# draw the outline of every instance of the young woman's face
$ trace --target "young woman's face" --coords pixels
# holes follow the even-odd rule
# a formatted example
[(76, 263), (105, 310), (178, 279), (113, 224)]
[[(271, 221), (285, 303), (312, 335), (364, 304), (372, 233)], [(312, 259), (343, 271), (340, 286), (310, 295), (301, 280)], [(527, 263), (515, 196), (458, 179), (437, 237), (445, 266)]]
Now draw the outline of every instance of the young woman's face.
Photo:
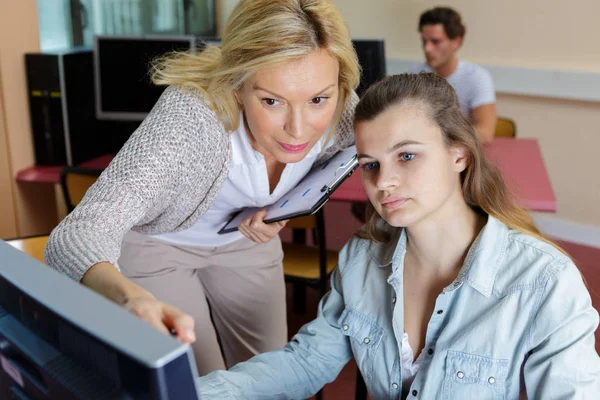
[(464, 148), (448, 148), (444, 141), (440, 127), (429, 119), (423, 109), (412, 107), (392, 106), (373, 120), (359, 123), (355, 125), (357, 149), (364, 187), (370, 201), (376, 210), (390, 225), (398, 227), (410, 227), (426, 219), (433, 218), (441, 213), (450, 201), (463, 201), (460, 184), (460, 172), (466, 168), (467, 162)]
[(325, 132), (335, 112), (339, 94), (338, 80), (339, 74), (339, 62), (325, 50), (316, 50), (303, 58), (264, 68), (247, 80), (236, 96), (244, 111), (245, 120), (253, 147), (264, 155), (283, 163), (295, 163), (303, 159)]

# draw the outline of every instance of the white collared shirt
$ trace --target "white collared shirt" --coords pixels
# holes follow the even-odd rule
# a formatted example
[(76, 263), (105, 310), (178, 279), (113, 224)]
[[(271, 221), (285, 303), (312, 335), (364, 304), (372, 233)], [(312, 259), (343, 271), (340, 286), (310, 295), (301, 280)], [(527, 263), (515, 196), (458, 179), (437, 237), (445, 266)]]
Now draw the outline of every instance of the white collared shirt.
[(173, 244), (207, 247), (226, 245), (242, 238), (242, 234), (237, 231), (225, 234), (217, 233), (229, 220), (235, 212), (248, 207), (264, 207), (274, 203), (294, 187), (308, 172), (316, 160), (322, 148), (326, 135), (321, 138), (301, 161), (293, 164), (287, 164), (274, 191), (270, 194), (270, 189), (266, 165), (264, 156), (253, 148), (243, 122), (243, 116), (240, 116), (239, 128), (230, 134), (232, 153), (230, 168), (228, 176), (214, 202), (193, 226), (185, 230), (157, 235), (155, 237)]

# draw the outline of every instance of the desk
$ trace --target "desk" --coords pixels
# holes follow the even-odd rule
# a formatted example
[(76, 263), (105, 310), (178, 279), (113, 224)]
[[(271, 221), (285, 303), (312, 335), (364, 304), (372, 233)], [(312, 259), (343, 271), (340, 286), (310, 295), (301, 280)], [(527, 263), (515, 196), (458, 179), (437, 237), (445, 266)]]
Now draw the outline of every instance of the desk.
[[(499, 168), (509, 189), (514, 193), (518, 203), (526, 209), (534, 211), (556, 211), (556, 201), (540, 150), (536, 139), (497, 138), (489, 144), (484, 145), (484, 151), (488, 159)], [(331, 200), (366, 202), (368, 200), (363, 188), (360, 172), (355, 172), (332, 194)]]
[[(64, 166), (35, 166), (17, 172), (16, 181), (21, 182), (47, 183), (60, 184), (60, 174)], [(88, 168), (104, 170), (115, 156), (111, 154), (108, 154), (82, 163), (77, 166)]]
[(48, 236), (38, 236), (32, 237), (9, 240), (6, 243), (27, 254), (28, 254), (39, 261), (43, 263), (44, 261), (44, 251), (46, 244), (48, 240)]

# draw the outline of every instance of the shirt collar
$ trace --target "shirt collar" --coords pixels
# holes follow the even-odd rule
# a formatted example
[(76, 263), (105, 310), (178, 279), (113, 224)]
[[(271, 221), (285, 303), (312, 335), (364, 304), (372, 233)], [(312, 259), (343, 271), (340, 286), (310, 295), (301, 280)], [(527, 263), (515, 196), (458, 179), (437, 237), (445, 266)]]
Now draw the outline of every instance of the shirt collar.
[(492, 216), (488, 216), (488, 221), (472, 245), (465, 259), (465, 261), (458, 276), (458, 280), (462, 280), (487, 297), (491, 295), (495, 279), (502, 259), (506, 251), (509, 233), (509, 228), (504, 224)]
[[(488, 216), (488, 221), (471, 246), (455, 282), (465, 282), (488, 298), (491, 295), (496, 275), (507, 247), (509, 228), (504, 224), (492, 216)], [(386, 243), (372, 243), (368, 250), (380, 269), (391, 265), (393, 273), (402, 265), (406, 250), (406, 231), (402, 228), (392, 228), (391, 233), (392, 237)]]

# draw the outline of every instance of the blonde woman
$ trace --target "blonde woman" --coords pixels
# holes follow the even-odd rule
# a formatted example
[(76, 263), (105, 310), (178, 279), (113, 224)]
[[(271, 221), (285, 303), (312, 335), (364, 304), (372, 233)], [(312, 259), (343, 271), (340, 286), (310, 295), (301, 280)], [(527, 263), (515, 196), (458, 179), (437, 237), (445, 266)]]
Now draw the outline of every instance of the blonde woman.
[(242, 0), (232, 12), (222, 39), (222, 47), (211, 47), (199, 54), (180, 54), (163, 59), (155, 68), (154, 82), (169, 86), (151, 112), (74, 211), (53, 231), (46, 249), (46, 263), (119, 304), (165, 333), (174, 332), (180, 340), (192, 343), (200, 375), (230, 366), (259, 353), (282, 347), (287, 339), (282, 253), (278, 233), (285, 223), (264, 224), (262, 211), (244, 221), (239, 233), (217, 234), (233, 212), (248, 207), (263, 207), (275, 202), (290, 189), (317, 163), (354, 142), (352, 118), (357, 99), (354, 92), (359, 80), (359, 67), (347, 28), (339, 10), (328, 0)]
[(487, 162), (473, 127), (460, 111), (457, 95), (447, 81), (434, 73), (393, 75), (368, 88), (355, 112), (356, 143), (363, 184), (369, 200), (366, 226), (340, 252), (339, 265), (332, 275), (332, 289), (321, 301), (317, 318), (303, 327), (285, 348), (257, 356), (226, 371), (218, 371), (197, 379), (200, 399), (306, 399), (335, 378), (345, 364), (354, 357), (372, 400), (407, 399), (597, 399), (600, 392), (600, 359), (594, 348), (594, 333), (598, 326), (598, 317), (577, 267), (561, 250), (541, 236), (528, 214), (512, 202), (499, 172)]

